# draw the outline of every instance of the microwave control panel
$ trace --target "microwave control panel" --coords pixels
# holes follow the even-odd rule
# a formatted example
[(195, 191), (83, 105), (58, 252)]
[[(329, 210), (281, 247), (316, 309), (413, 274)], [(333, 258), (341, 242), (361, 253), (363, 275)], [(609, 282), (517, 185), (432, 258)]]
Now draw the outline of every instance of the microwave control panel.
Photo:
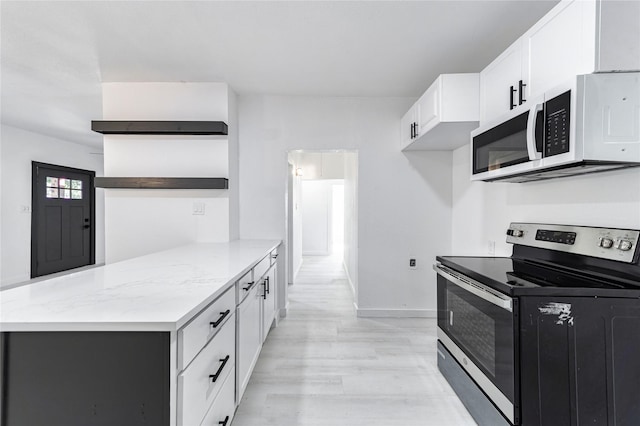
[(570, 148), (569, 132), (570, 126), (570, 115), (571, 91), (566, 92), (545, 102), (545, 127), (544, 150), (544, 156), (548, 157), (568, 152)]

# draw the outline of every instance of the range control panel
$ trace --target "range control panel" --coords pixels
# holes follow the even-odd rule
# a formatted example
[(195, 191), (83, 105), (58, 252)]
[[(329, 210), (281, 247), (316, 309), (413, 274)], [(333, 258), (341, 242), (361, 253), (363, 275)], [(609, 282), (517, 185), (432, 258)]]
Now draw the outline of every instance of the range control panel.
[(637, 259), (636, 253), (640, 254), (638, 247), (640, 243), (640, 230), (635, 230), (578, 226), (522, 223), (511, 223), (507, 233), (506, 242), (519, 245), (543, 248), (606, 259), (632, 263)]

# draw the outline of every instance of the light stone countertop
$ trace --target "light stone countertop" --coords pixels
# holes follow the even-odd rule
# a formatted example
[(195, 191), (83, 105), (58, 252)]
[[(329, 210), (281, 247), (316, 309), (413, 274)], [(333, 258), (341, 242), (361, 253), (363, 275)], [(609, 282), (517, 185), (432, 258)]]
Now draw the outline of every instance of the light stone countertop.
[(226, 243), (199, 243), (139, 257), (54, 278), (11, 289), (0, 291), (0, 331), (175, 331), (184, 325), (195, 315), (228, 289), (257, 262), (280, 244), (278, 240), (239, 240)]

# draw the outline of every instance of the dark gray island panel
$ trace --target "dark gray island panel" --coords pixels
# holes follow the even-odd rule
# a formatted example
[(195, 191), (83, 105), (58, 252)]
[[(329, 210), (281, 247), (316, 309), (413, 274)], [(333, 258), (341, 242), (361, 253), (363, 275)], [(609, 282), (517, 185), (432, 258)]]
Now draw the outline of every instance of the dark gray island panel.
[(161, 426), (170, 424), (170, 332), (97, 332), (4, 332), (0, 340), (2, 397), (0, 416), (0, 425), (5, 426), (127, 426), (148, 425)]

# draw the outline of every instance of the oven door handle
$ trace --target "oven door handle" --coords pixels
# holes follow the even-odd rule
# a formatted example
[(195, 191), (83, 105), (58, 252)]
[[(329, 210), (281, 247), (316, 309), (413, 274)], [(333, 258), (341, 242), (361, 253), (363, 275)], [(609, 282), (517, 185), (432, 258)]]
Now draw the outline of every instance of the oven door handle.
[(510, 312), (513, 312), (513, 302), (512, 298), (505, 295), (500, 294), (486, 286), (465, 276), (461, 277), (459, 276), (450, 269), (440, 264), (434, 264), (433, 268), (438, 274), (450, 282), (463, 289), (497, 306)]

